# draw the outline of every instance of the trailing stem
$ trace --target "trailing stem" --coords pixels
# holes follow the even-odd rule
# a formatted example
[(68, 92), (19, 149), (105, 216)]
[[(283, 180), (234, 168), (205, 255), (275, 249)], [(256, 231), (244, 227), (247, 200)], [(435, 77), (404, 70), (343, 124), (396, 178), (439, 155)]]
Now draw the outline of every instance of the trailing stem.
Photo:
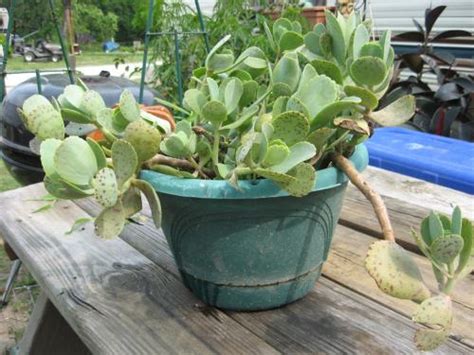
[(349, 179), (364, 195), (371, 203), (380, 225), (385, 239), (391, 241), (395, 241), (394, 233), (391, 224), (386, 207), (380, 195), (372, 189), (359, 173), (353, 166), (351, 162), (340, 153), (334, 153), (331, 158), (335, 165), (347, 175)]

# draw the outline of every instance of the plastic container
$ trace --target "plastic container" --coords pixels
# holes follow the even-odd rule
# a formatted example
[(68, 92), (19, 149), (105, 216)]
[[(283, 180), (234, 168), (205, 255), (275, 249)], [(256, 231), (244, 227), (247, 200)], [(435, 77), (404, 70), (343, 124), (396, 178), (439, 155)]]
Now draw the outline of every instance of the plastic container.
[(459, 140), (396, 127), (394, 128), (377, 128), (374, 134), (366, 143), (369, 153), (369, 164), (373, 166), (396, 172), (448, 187), (474, 195), (474, 143)]
[[(235, 310), (259, 310), (279, 307), (303, 297), (312, 289), (321, 272), (322, 266), (327, 257), (335, 227), (338, 220), (348, 179), (342, 171), (332, 167), (317, 172), (317, 179), (312, 193), (300, 198), (290, 196), (270, 180), (240, 181), (241, 191), (237, 190), (222, 180), (183, 179), (150, 171), (142, 171), (141, 178), (151, 183), (159, 195), (163, 212), (162, 227), (184, 283), (203, 302), (216, 307)], [(350, 159), (360, 172), (366, 167), (368, 160), (366, 148), (360, 145)]]

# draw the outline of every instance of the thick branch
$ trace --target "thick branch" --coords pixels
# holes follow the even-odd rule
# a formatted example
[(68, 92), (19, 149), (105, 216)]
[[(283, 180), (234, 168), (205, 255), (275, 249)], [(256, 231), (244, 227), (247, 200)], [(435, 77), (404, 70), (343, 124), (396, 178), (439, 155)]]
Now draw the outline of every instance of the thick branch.
[(332, 160), (338, 168), (342, 170), (347, 175), (349, 179), (364, 195), (372, 205), (383, 232), (384, 237), (386, 240), (395, 241), (394, 233), (391, 224), (386, 207), (380, 195), (372, 189), (355, 168), (349, 160), (339, 153), (332, 154)]
[[(170, 157), (160, 154), (156, 154), (155, 156), (144, 163), (146, 168), (150, 168), (154, 165), (167, 165), (172, 167), (190, 172), (194, 172), (196, 169), (194, 165), (188, 160), (180, 159)], [(203, 175), (207, 178), (214, 176), (213, 171), (208, 169), (202, 168), (201, 170), (206, 175)]]

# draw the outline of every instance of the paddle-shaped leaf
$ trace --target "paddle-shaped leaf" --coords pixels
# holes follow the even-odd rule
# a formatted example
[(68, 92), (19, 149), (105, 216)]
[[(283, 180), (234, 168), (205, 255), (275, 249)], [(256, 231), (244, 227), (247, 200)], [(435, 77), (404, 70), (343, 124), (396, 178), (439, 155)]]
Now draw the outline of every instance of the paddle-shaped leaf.
[(65, 180), (76, 185), (83, 186), (88, 186), (95, 175), (98, 169), (97, 161), (94, 152), (86, 141), (76, 136), (72, 136), (65, 139), (62, 143), (56, 150), (54, 161), (57, 173)]
[(360, 56), (362, 57), (367, 56), (376, 57), (381, 59), (384, 60), (384, 55), (382, 47), (380, 46), (378, 42), (370, 42), (365, 44), (364, 44), (360, 50)]
[(124, 192), (121, 199), (123, 207), (125, 217), (128, 218), (139, 212), (142, 208), (142, 203), (140, 190), (132, 186), (128, 190)]
[(274, 83), (282, 83), (288, 85), (292, 93), (296, 89), (300, 78), (301, 71), (296, 53), (291, 52), (287, 52), (278, 62), (275, 67), (273, 71), (273, 77)]
[(411, 95), (407, 95), (398, 99), (382, 109), (378, 111), (375, 111), (369, 114), (369, 118), (379, 124), (383, 126), (397, 126), (402, 124), (409, 120), (414, 114), (416, 106), (415, 97)]
[(47, 139), (41, 143), (40, 148), (40, 153), (41, 163), (46, 176), (53, 177), (56, 175), (56, 171), (54, 159), (57, 148), (61, 145), (62, 141), (57, 139)]
[(344, 87), (344, 92), (349, 96), (355, 96), (360, 98), (361, 100), (361, 105), (365, 106), (368, 110), (372, 110), (377, 107), (378, 103), (378, 99), (377, 98), (371, 91), (361, 87), (348, 85)]
[(343, 81), (342, 73), (341, 72), (338, 66), (332, 62), (329, 61), (316, 59), (317, 60), (312, 61), (311, 64), (316, 70), (319, 75), (323, 74), (327, 76), (333, 80), (337, 83), (342, 85)]
[(290, 151), (288, 155), (281, 163), (271, 166), (269, 169), (276, 172), (282, 173), (286, 173), (297, 165), (310, 159), (316, 154), (316, 150), (314, 145), (308, 142), (299, 142), (289, 148)]
[(115, 174), (113, 169), (108, 168), (104, 168), (99, 170), (94, 179), (95, 195), (96, 201), (104, 207), (111, 207), (115, 205), (117, 201), (119, 193)]
[(320, 75), (308, 81), (309, 82), (299, 88), (295, 95), (297, 97), (303, 102), (308, 109), (310, 116), (309, 118), (312, 119), (326, 106), (337, 100), (338, 90), (336, 83), (328, 77), (324, 75)]
[(100, 111), (106, 107), (105, 103), (103, 99), (100, 94), (92, 90), (87, 90), (82, 96), (80, 105), (79, 109), (89, 115), (94, 116)]
[(27, 129), (41, 140), (45, 140), (49, 138), (64, 139), (64, 123), (60, 114), (45, 97), (38, 95), (34, 95), (26, 99), (21, 110), (18, 111)]
[(303, 45), (304, 41), (303, 36), (300, 34), (296, 32), (292, 31), (288, 31), (284, 33), (283, 33), (279, 41), (279, 46), (281, 51), (292, 50), (297, 48)]
[(340, 64), (345, 64), (346, 49), (346, 45), (343, 31), (339, 23), (334, 15), (329, 11), (325, 9), (326, 21), (326, 26), (329, 33), (332, 39), (331, 44), (331, 50), (334, 56)]
[(381, 83), (384, 79), (386, 75), (386, 67), (384, 62), (380, 58), (372, 57), (360, 57), (352, 63), (350, 69), (350, 73), (352, 78), (356, 83), (360, 85), (364, 85), (373, 86)]
[(93, 152), (95, 156), (97, 164), (98, 169), (103, 169), (106, 165), (106, 158), (103, 150), (99, 144), (91, 138), (87, 138), (86, 140)]
[(137, 154), (134, 149), (132, 145), (128, 142), (122, 139), (115, 141), (112, 146), (112, 160), (114, 169), (116, 176), (119, 190), (121, 189), (125, 182), (134, 176), (138, 167), (138, 159)]
[(463, 247), (464, 242), (463, 238), (459, 235), (452, 234), (436, 238), (433, 242), (430, 247), (432, 257), (439, 262), (448, 264), (454, 261), (461, 251)]
[(202, 115), (204, 119), (210, 122), (214, 125), (219, 125), (227, 119), (227, 109), (225, 105), (219, 101), (210, 101), (204, 105), (202, 109)]
[(394, 297), (402, 299), (409, 299), (415, 301), (422, 301), (430, 297), (430, 292), (424, 284), (422, 278), (420, 271), (408, 252), (394, 242), (390, 241), (382, 240), (374, 243), (370, 246), (365, 261), (365, 265), (367, 270), (382, 291)]
[(289, 156), (290, 152), (290, 150), (287, 145), (282, 142), (278, 144), (271, 144), (268, 148), (264, 159), (262, 163), (263, 166), (272, 166), (277, 165), (281, 163)]
[(369, 42), (370, 37), (367, 29), (365, 25), (361, 24), (359, 24), (356, 29), (354, 33), (353, 46), (353, 58), (355, 59), (359, 58), (360, 54), (360, 51), (362, 47), (365, 43)]
[(292, 182), (297, 180), (295, 177), (287, 174), (281, 173), (276, 172), (269, 169), (262, 168), (258, 168), (254, 170), (254, 173), (267, 179), (274, 180), (272, 181), (288, 184)]
[(159, 152), (160, 145), (161, 139), (161, 135), (159, 131), (154, 127), (142, 120), (138, 120), (129, 124), (125, 130), (124, 139), (130, 143), (133, 147), (138, 157), (139, 161), (145, 161), (151, 158)]
[(120, 113), (128, 122), (132, 122), (140, 118), (140, 110), (135, 98), (132, 93), (128, 90), (124, 90), (120, 96), (119, 105)]
[(62, 179), (58, 178), (51, 178), (46, 176), (43, 182), (46, 189), (50, 194), (58, 198), (63, 199), (71, 200), (84, 198), (93, 195), (94, 191), (93, 189), (82, 190), (74, 185), (68, 183)]
[(291, 195), (297, 197), (301, 197), (306, 195), (312, 191), (315, 185), (316, 173), (314, 168), (312, 165), (305, 163), (301, 163), (287, 173), (292, 176), (296, 179), (289, 182), (278, 182), (277, 184)]
[[(202, 106), (204, 106), (207, 101), (206, 97), (204, 95), (200, 90), (194, 88), (190, 88), (192, 89), (187, 90), (184, 95), (184, 105), (186, 109), (189, 109), (199, 114), (201, 113)], [(211, 80), (213, 79), (209, 78), (207, 78)]]
[(155, 191), (151, 185), (147, 182), (142, 180), (134, 180), (132, 185), (142, 191), (146, 198), (150, 206), (152, 217), (154, 223), (157, 228), (161, 228), (161, 224), (162, 214), (160, 201)]
[(120, 234), (123, 229), (125, 225), (126, 220), (125, 215), (121, 201), (118, 201), (114, 206), (104, 209), (97, 217), (95, 221), (95, 228), (96, 234), (100, 237), (104, 239), (111, 239), (116, 237)]
[(274, 130), (273, 134), (272, 139), (280, 139), (290, 146), (305, 139), (309, 131), (309, 124), (308, 120), (305, 115), (299, 112), (293, 111), (287, 111), (273, 118), (272, 123)]
[(231, 114), (235, 110), (237, 109), (238, 105), (243, 93), (243, 86), (241, 81), (237, 78), (232, 78), (227, 84), (225, 88), (224, 95), (224, 100), (225, 106), (227, 110), (227, 114)]

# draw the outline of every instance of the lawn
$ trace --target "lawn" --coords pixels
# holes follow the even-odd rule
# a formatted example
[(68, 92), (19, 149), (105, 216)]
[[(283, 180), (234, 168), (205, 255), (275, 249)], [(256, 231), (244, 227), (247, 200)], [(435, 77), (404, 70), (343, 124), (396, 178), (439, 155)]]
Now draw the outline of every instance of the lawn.
[[(91, 52), (87, 51), (82, 53), (76, 57), (76, 66), (101, 65), (114, 64), (114, 60), (118, 58), (122, 59), (127, 63), (132, 63), (141, 62), (143, 56), (143, 52), (127, 52), (127, 51), (107, 53), (95, 51)], [(7, 67), (8, 71), (25, 70), (33, 70), (38, 69), (42, 70), (49, 69), (58, 69), (65, 68), (65, 62), (61, 61), (57, 63), (49, 62), (36, 62), (28, 63), (23, 60), (23, 57), (13, 57), (8, 60)]]
[[(36, 284), (34, 280), (24, 267), (22, 268), (15, 284), (17, 290), (6, 308), (1, 308), (0, 315), (0, 354), (4, 352), (4, 348), (13, 344), (20, 339), (31, 309), (31, 293), (30, 289), (23, 287)], [(0, 235), (0, 296), (3, 292), (3, 289), (10, 269), (11, 263), (6, 254), (3, 248), (3, 242)], [(14, 189), (20, 186), (11, 176), (7, 170), (5, 165), (2, 159), (0, 159), (0, 192)], [(37, 287), (32, 290), (34, 296), (39, 291)]]

